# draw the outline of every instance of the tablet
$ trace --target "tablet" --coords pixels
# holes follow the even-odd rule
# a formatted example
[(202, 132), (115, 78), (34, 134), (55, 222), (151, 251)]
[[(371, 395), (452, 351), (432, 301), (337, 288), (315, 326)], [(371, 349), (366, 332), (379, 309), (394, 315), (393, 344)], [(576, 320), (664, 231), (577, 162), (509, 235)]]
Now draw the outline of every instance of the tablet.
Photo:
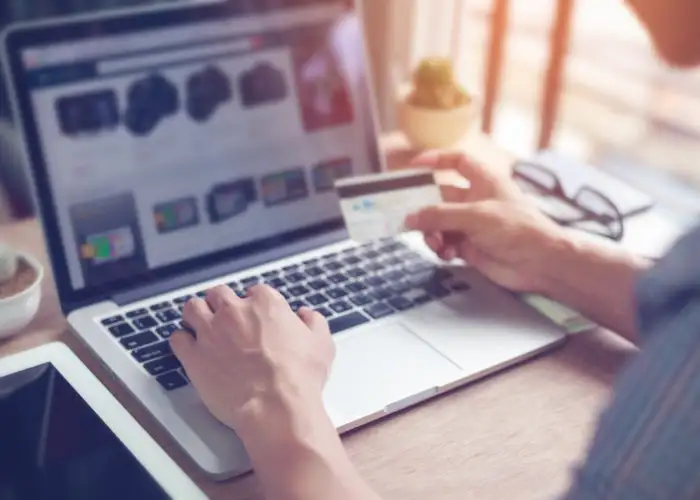
[(129, 499), (150, 500), (173, 499), (199, 500), (207, 498), (188, 477), (73, 353), (65, 345), (56, 343), (0, 359), (0, 499), (19, 500), (115, 500)]

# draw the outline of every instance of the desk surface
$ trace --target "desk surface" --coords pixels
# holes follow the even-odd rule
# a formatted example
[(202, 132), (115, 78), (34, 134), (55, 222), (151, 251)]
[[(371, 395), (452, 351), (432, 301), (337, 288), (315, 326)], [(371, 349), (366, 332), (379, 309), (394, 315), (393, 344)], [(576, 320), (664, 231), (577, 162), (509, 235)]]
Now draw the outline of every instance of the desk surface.
[[(572, 469), (584, 454), (598, 414), (606, 402), (615, 376), (634, 353), (634, 348), (610, 333), (599, 331), (573, 337), (565, 346), (550, 354), (352, 433), (344, 438), (348, 451), (364, 476), (388, 499), (499, 499), (504, 498), (533, 499), (554, 498), (566, 489)], [(61, 314), (50, 273), (42, 286), (44, 294), (40, 313), (24, 334), (0, 345), (0, 357), (55, 340), (64, 341), (76, 352), (129, 410), (214, 500), (263, 499), (254, 475), (222, 483), (208, 481), (123, 388), (113, 380), (81, 343), (66, 330), (66, 323)], [(48, 267), (42, 236), (36, 220), (0, 226), (0, 240), (32, 253)], [(508, 163), (509, 157), (478, 135), (465, 145), (471, 153), (500, 168)], [(400, 165), (411, 153), (396, 148), (397, 139), (389, 139), (391, 165)]]

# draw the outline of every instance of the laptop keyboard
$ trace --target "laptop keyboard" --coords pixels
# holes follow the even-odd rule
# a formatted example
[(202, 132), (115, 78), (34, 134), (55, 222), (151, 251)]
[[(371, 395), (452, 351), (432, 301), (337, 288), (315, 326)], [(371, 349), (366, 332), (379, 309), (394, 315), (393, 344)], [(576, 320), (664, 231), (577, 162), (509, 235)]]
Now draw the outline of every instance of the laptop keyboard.
[[(226, 284), (241, 297), (245, 296), (247, 289), (260, 283), (264, 283), (278, 290), (286, 299), (293, 311), (305, 306), (314, 309), (326, 317), (333, 334), (387, 317), (469, 289), (469, 285), (453, 277), (450, 272), (428, 261), (402, 243), (393, 239), (386, 239), (309, 260), (231, 282)], [(185, 295), (100, 320), (101, 323), (132, 357), (167, 390), (175, 390), (189, 383), (183, 368), (172, 352), (168, 340), (175, 331), (183, 328), (181, 315), (184, 304), (195, 295)], [(196, 295), (203, 298), (206, 294), (206, 290), (199, 290)]]

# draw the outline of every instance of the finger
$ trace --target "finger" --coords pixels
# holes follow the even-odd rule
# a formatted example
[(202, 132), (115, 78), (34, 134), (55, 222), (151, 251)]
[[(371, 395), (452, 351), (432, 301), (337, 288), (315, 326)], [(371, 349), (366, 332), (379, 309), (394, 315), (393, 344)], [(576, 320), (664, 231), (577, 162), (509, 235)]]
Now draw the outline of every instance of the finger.
[(458, 251), (456, 247), (451, 245), (447, 245), (440, 249), (438, 255), (442, 260), (447, 261), (452, 261), (458, 257)]
[(427, 208), (417, 213), (410, 215), (406, 220), (405, 224), (408, 229), (426, 232), (451, 232), (470, 233), (481, 229), (494, 222), (491, 213), (480, 208), (475, 204), (463, 203), (459, 204), (451, 203), (445, 203)]
[(310, 330), (317, 332), (329, 333), (328, 323), (323, 315), (306, 307), (303, 307), (298, 310), (297, 314)]
[(197, 362), (198, 355), (196, 339), (189, 333), (182, 331), (177, 331), (170, 337), (170, 345), (175, 355), (187, 371), (190, 371)]
[(208, 291), (206, 295), (206, 302), (214, 313), (217, 312), (227, 305), (234, 304), (241, 299), (227, 286), (220, 285)]
[(443, 201), (450, 203), (464, 202), (464, 201), (468, 200), (470, 191), (468, 188), (452, 185), (454, 184), (441, 184), (440, 189)]
[(425, 241), (428, 247), (432, 250), (437, 253), (442, 249), (443, 245), (443, 239), (441, 233), (432, 232), (425, 235)]
[(265, 284), (257, 284), (248, 289), (247, 298), (269, 298), (274, 297), (281, 296), (277, 290)]
[(183, 319), (187, 326), (192, 328), (198, 335), (200, 334), (210, 327), (214, 315), (209, 306), (205, 301), (198, 298), (193, 298), (186, 303), (183, 309)]
[(415, 166), (423, 166), (441, 169), (452, 169), (456, 170), (459, 163), (464, 154), (460, 152), (430, 151), (422, 154), (413, 159), (411, 163)]

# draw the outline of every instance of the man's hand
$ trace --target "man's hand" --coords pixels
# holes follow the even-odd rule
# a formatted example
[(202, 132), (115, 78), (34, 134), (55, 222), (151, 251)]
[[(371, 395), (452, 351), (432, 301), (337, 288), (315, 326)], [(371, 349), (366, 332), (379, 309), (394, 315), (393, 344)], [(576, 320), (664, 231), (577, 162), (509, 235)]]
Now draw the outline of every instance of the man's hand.
[[(468, 180), (470, 187), (442, 186), (444, 204), (427, 208), (407, 219), (408, 228), (425, 232), (426, 242), (442, 259), (449, 260), (461, 257), (497, 284), (514, 291), (525, 292), (540, 292), (544, 286), (542, 282), (549, 253), (567, 241), (564, 231), (538, 210), (506, 172), (491, 171), (459, 154), (448, 154), (436, 158), (432, 163), (436, 170), (455, 170)], [(424, 166), (428, 161), (423, 157), (416, 162)]]
[(229, 287), (221, 286), (207, 292), (206, 301), (196, 298), (189, 301), (184, 307), (184, 321), (196, 331), (196, 337), (178, 331), (172, 338), (173, 349), (208, 408), (218, 419), (241, 434), (244, 441), (247, 433), (258, 433), (257, 425), (263, 427), (262, 432), (272, 432), (273, 421), (265, 412), (273, 412), (281, 417), (295, 411), (296, 407), (322, 409), (322, 394), (334, 356), (334, 346), (327, 323), (321, 315), (308, 309), (302, 309), (296, 315), (278, 292), (266, 286), (258, 286), (251, 289), (246, 299), (239, 298)]
[(377, 496), (358, 474), (350, 461), (323, 403), (322, 395), (336, 350), (327, 323), (321, 314), (302, 308), (296, 315), (279, 293), (265, 285), (252, 288), (245, 299), (240, 298), (227, 287), (220, 286), (210, 291), (204, 300), (193, 298), (184, 307), (184, 320), (196, 333), (196, 338), (185, 332), (176, 332), (171, 339), (173, 349), (205, 404), (218, 419), (235, 430), (243, 442), (266, 494), (270, 500), (379, 500)]

